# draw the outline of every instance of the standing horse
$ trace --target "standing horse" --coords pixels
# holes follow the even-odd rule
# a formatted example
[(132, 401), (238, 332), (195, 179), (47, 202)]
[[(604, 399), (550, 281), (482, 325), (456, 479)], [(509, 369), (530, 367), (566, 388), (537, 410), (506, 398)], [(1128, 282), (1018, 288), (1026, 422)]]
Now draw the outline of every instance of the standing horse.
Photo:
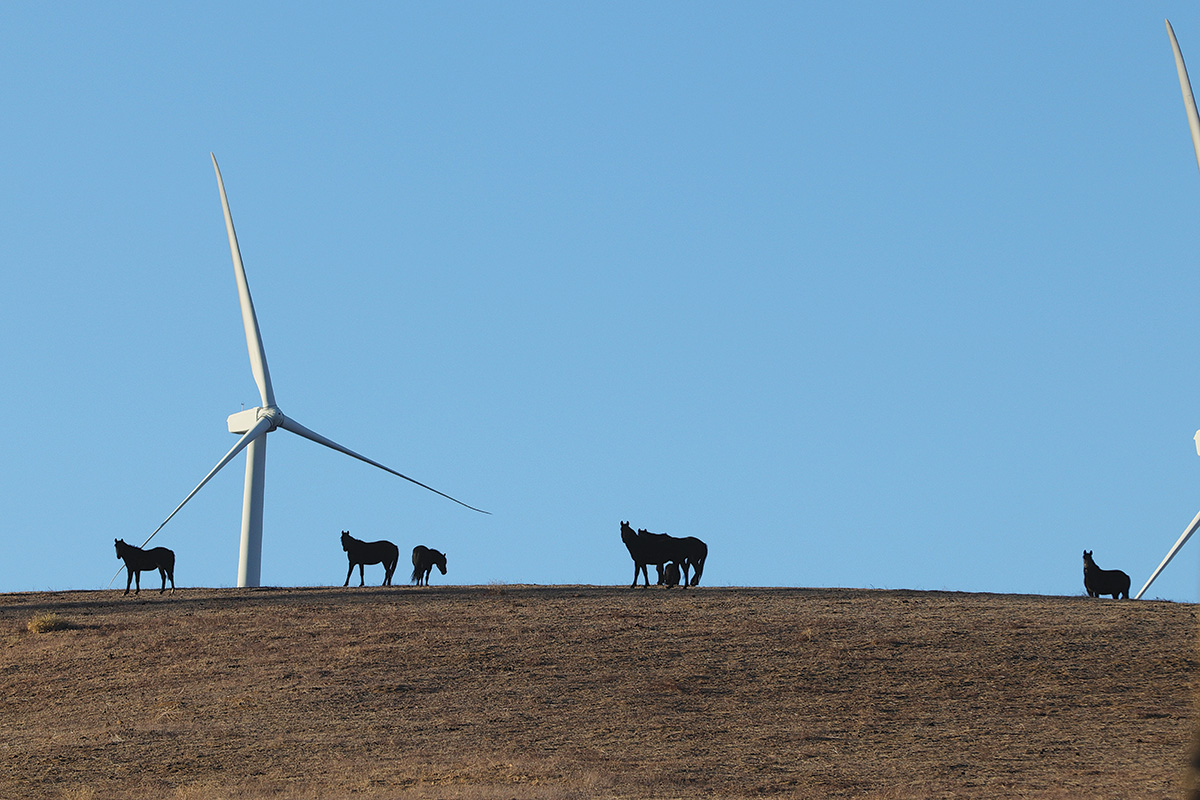
[(364, 542), (351, 536), (347, 530), (341, 533), (342, 546), (348, 557), (349, 567), (344, 586), (348, 586), (354, 566), (358, 564), (360, 571), (360, 586), (365, 586), (364, 565), (383, 564), (385, 571), (383, 586), (391, 585), (392, 577), (397, 565), (399, 551), (396, 545), (388, 541)]
[[(707, 553), (707, 545), (696, 537), (679, 538), (663, 534), (657, 534), (641, 529), (635, 532), (629, 524), (623, 521), (621, 525), (621, 537), (635, 563), (635, 575), (631, 588), (635, 586), (640, 571), (648, 588), (647, 565), (664, 566), (671, 562), (676, 562), (683, 570), (683, 585), (698, 585)], [(689, 583), (688, 572), (690, 568), (695, 568), (695, 574)]]
[[(683, 574), (682, 586), (698, 586), (708, 551), (707, 545), (697, 537), (673, 537), (666, 534), (655, 534), (639, 528), (639, 535), (647, 537), (662, 537), (658, 540), (664, 543), (668, 553), (676, 557), (674, 561), (682, 568)], [(689, 568), (695, 570), (689, 584), (688, 577)]]
[(410, 580), (419, 586), (423, 584), (427, 587), (431, 570), (436, 564), (442, 575), (446, 575), (446, 555), (437, 550), (418, 545), (412, 550), (412, 561), (414, 568)]
[(1084, 550), (1083, 555), (1085, 588), (1089, 596), (1094, 597), (1111, 594), (1113, 599), (1129, 599), (1130, 577), (1121, 570), (1105, 570), (1098, 567), (1092, 559), (1092, 551)]
[(170, 578), (173, 593), (175, 589), (173, 574), (175, 555), (169, 548), (161, 547), (146, 550), (130, 545), (119, 539), (114, 540), (117, 558), (124, 561), (127, 572), (127, 585), (124, 595), (128, 595), (130, 583), (136, 581), (135, 595), (140, 594), (140, 572), (157, 569), (162, 577), (162, 587), (159, 594), (164, 592), (167, 579)]

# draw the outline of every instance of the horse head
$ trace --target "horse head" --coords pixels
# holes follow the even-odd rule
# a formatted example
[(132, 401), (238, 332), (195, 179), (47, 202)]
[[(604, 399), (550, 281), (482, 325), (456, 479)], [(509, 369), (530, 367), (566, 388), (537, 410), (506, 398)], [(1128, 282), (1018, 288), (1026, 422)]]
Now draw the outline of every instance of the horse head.
[(447, 559), (445, 554), (438, 551), (434, 551), (437, 555), (437, 559), (435, 563), (442, 575), (445, 575), (447, 570), (446, 563), (447, 565)]
[(122, 550), (128, 546), (122, 539), (114, 539), (114, 543), (116, 552), (116, 556), (119, 561), (122, 557)]
[(341, 543), (344, 551), (349, 551), (350, 544), (353, 540), (350, 535), (349, 531), (341, 531)]
[(621, 521), (621, 536), (623, 541), (628, 545), (632, 543), (636, 544), (638, 535), (626, 521)]
[(1092, 556), (1092, 551), (1085, 550), (1083, 553), (1083, 559), (1085, 566), (1089, 566), (1094, 567), (1095, 565)]

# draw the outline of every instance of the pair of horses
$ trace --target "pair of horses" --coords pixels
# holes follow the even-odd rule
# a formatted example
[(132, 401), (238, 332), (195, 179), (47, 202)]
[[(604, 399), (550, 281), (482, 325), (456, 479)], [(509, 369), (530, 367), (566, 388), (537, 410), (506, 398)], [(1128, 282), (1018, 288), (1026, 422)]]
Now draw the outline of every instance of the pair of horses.
[(1126, 573), (1120, 570), (1105, 570), (1098, 567), (1092, 557), (1092, 551), (1083, 551), (1085, 589), (1090, 597), (1099, 597), (1103, 595), (1111, 595), (1113, 599), (1129, 599), (1130, 578)]
[(128, 544), (121, 539), (114, 539), (117, 558), (124, 561), (127, 572), (127, 584), (124, 595), (129, 595), (130, 584), (136, 581), (135, 595), (140, 594), (140, 572), (157, 569), (162, 579), (160, 594), (165, 592), (166, 580), (170, 579), (173, 594), (175, 587), (173, 575), (175, 555), (169, 548), (159, 547), (146, 550)]
[[(352, 537), (348, 531), (342, 531), (341, 536), (342, 546), (348, 557), (349, 567), (344, 586), (348, 586), (354, 567), (358, 565), (360, 572), (360, 586), (365, 585), (364, 565), (382, 564), (385, 570), (384, 586), (392, 586), (392, 578), (398, 563), (399, 551), (398, 547), (390, 541), (384, 540), (372, 542), (365, 542)], [(439, 551), (419, 545), (413, 549), (412, 556), (413, 569), (411, 580), (418, 585), (428, 585), (428, 579), (433, 567), (437, 566), (442, 575), (446, 575), (446, 556)]]
[[(659, 583), (666, 582), (671, 573), (671, 565), (675, 567), (674, 577), (675, 583), (680, 583), (678, 571), (682, 569), (682, 586), (698, 586), (708, 551), (707, 544), (695, 537), (678, 538), (669, 535), (652, 533), (644, 529), (633, 530), (628, 522), (621, 521), (621, 537), (635, 564), (634, 578), (630, 588), (636, 587), (639, 571), (644, 578), (645, 586), (649, 587), (647, 565), (656, 565), (660, 570)], [(689, 570), (695, 570), (689, 582)], [(667, 574), (663, 574), (664, 567)]]

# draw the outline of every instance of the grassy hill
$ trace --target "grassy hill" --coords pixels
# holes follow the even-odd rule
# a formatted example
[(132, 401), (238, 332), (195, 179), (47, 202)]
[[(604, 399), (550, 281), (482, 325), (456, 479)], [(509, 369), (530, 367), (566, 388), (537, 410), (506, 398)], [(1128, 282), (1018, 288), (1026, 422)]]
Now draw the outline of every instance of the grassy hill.
[[(34, 798), (413, 798), (771, 797), (1165, 798), (1188, 793), (1196, 675), (1196, 610), (1193, 605), (1056, 597), (822, 589), (436, 586), (428, 588), (205, 590), (123, 597), (119, 591), (0, 594), (0, 697), (0, 796)], [(70, 628), (35, 633), (28, 623), (51, 613)]]

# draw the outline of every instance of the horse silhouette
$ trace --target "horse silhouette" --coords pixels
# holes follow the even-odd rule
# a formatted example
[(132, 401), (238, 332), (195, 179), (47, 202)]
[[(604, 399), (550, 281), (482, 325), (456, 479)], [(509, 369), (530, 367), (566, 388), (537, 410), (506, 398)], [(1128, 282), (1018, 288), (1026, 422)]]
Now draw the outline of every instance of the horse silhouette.
[(164, 592), (167, 580), (170, 579), (173, 593), (175, 589), (173, 574), (175, 555), (169, 548), (161, 547), (145, 550), (128, 544), (119, 538), (114, 540), (117, 558), (124, 561), (127, 572), (127, 585), (124, 595), (129, 595), (130, 582), (136, 582), (135, 595), (140, 594), (140, 572), (157, 569), (162, 579), (160, 594)]
[(1121, 570), (1105, 570), (1098, 567), (1093, 560), (1091, 551), (1084, 550), (1083, 555), (1085, 589), (1090, 597), (1099, 597), (1103, 595), (1111, 595), (1113, 599), (1129, 599), (1130, 577)]
[[(695, 537), (678, 538), (665, 534), (656, 534), (640, 528), (636, 533), (627, 522), (621, 521), (621, 537), (635, 563), (635, 573), (631, 588), (635, 587), (639, 572), (643, 575), (645, 586), (649, 587), (647, 565), (664, 566), (674, 561), (683, 571), (683, 586), (698, 586), (707, 554), (707, 544)], [(696, 570), (689, 583), (688, 577), (689, 569)]]
[(417, 585), (429, 586), (429, 576), (434, 566), (438, 568), (442, 575), (446, 575), (446, 555), (438, 550), (429, 548), (419, 544), (412, 550), (412, 561), (414, 568), (410, 580)]
[(348, 586), (355, 564), (360, 568), (360, 586), (365, 586), (364, 565), (382, 564), (385, 570), (383, 586), (391, 586), (392, 578), (398, 562), (399, 551), (396, 545), (388, 541), (365, 542), (352, 537), (347, 530), (341, 533), (342, 546), (348, 557), (349, 567), (344, 586)]
[(663, 571), (663, 574), (660, 582), (668, 587), (675, 587), (679, 585), (681, 580), (681, 573), (679, 564), (676, 562), (670, 562)]

